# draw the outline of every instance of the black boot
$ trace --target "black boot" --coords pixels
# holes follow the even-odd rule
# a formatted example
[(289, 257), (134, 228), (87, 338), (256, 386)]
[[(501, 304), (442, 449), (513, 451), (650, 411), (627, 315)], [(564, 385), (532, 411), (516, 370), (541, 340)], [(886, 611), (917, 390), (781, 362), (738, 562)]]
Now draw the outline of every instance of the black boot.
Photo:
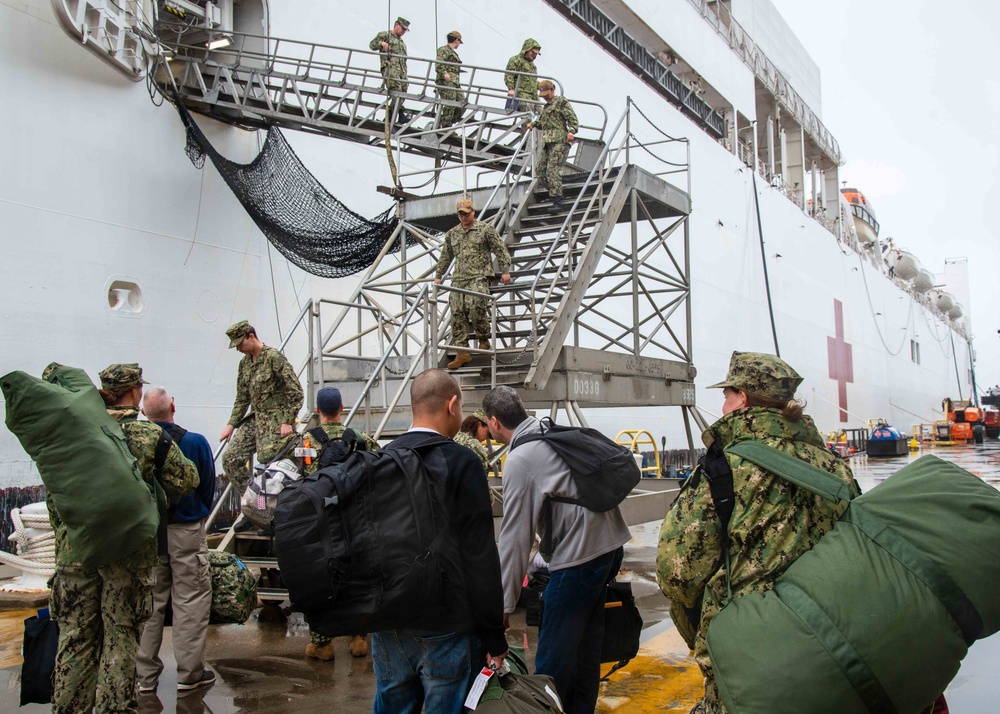
[(563, 205), (564, 201), (564, 197), (561, 195), (552, 197), (552, 203), (548, 209), (549, 214), (556, 214), (561, 212), (564, 210)]

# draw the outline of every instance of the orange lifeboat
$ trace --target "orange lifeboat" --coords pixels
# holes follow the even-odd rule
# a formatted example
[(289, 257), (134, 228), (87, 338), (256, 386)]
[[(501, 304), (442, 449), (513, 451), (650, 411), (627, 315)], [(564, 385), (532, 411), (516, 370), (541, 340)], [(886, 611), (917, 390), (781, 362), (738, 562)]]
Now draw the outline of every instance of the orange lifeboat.
[(875, 211), (871, 204), (857, 188), (843, 188), (840, 193), (850, 205), (854, 219), (855, 227), (859, 241), (865, 244), (871, 244), (876, 242), (879, 231), (879, 224), (875, 216)]

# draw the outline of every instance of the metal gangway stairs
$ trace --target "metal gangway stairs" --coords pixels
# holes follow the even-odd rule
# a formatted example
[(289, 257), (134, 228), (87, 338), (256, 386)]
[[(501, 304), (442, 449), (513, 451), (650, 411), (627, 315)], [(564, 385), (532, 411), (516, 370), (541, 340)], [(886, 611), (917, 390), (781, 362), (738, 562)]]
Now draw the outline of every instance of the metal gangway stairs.
[[(320, 386), (338, 385), (350, 410), (344, 421), (383, 440), (401, 433), (410, 425), (409, 386), (414, 375), (429, 367), (443, 367), (458, 350), (473, 353), (473, 362), (453, 372), (462, 385), (467, 412), (477, 407), (487, 390), (504, 383), (518, 390), (528, 408), (555, 416), (561, 408), (571, 424), (587, 424), (583, 408), (679, 407), (693, 458), (692, 424), (705, 427), (696, 409), (691, 331), (689, 143), (662, 132), (630, 99), (613, 126), (601, 104), (570, 98), (581, 118), (580, 134), (564, 172), (565, 200), (556, 211), (532, 172), (538, 133), (524, 130), (533, 108), (526, 103), (510, 114), (501, 70), (471, 66), (462, 83), (469, 99), (462, 118), (451, 127), (440, 127), (440, 109), (450, 103), (435, 92), (433, 60), (409, 57), (409, 90), (397, 97), (384, 90), (375, 52), (233, 33), (226, 48), (207, 50), (204, 34), (188, 41), (189, 27), (164, 24), (159, 39), (163, 52), (152, 75), (164, 92), (192, 111), (240, 126), (280, 126), (388, 149), (397, 167), (397, 185), (386, 190), (398, 200), (398, 227), (347, 299), (315, 298), (305, 303), (281, 345), (304, 381), (309, 405)], [(481, 219), (496, 226), (512, 256), (510, 285), (493, 285), (491, 334), (474, 336), (489, 342), (489, 350), (451, 344), (449, 298), (458, 288), (432, 281), (444, 231), (455, 225), (454, 204), (461, 197), (471, 197)], [(668, 502), (661, 486), (629, 497), (624, 505), (630, 524), (661, 518)], [(394, 97), (402, 100), (411, 116), (403, 123), (391, 115)], [(249, 561), (265, 570), (275, 567), (272, 558)], [(265, 591), (266, 596), (280, 598), (280, 588)]]
[[(429, 157), (438, 164), (461, 164), (467, 179), (469, 170), (502, 170), (518, 152), (523, 127), (540, 103), (521, 100), (516, 109), (508, 106), (504, 75), (513, 75), (518, 85), (535, 79), (498, 69), (463, 64), (460, 77), (466, 102), (441, 98), (436, 80), (437, 60), (408, 57), (407, 92), (389, 92), (385, 87), (378, 52), (243, 33), (219, 32), (194, 25), (161, 21), (157, 26), (161, 52), (156, 58), (152, 78), (168, 98), (177, 97), (189, 110), (233, 124), (248, 127), (278, 126), (390, 149), (398, 171), (397, 188), (404, 191), (409, 178), (426, 175), (418, 166), (407, 172), (408, 157)], [(585, 155), (599, 152), (608, 117), (599, 104), (577, 100), (585, 134), (575, 153)], [(461, 117), (448, 127), (441, 124), (442, 109), (461, 108)]]

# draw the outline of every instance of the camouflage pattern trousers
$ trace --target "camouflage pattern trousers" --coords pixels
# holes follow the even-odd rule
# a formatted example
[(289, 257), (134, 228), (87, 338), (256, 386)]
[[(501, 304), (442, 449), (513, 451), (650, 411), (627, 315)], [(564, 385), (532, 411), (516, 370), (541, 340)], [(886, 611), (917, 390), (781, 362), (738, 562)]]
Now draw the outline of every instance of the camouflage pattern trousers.
[(562, 169), (566, 162), (570, 146), (569, 142), (556, 142), (544, 143), (535, 168), (538, 180), (540, 186), (547, 189), (552, 197), (563, 195), (562, 180)]
[(81, 565), (58, 566), (49, 584), (51, 616), (60, 629), (53, 681), (53, 713), (58, 714), (77, 714), (81, 712), (134, 712), (138, 710), (136, 676), (136, 652), (143, 624), (152, 612), (153, 568), (113, 563), (96, 569), (85, 568)]
[(483, 293), (483, 295), (470, 295), (456, 292), (452, 292), (449, 299), (451, 314), (452, 344), (460, 346), (467, 346), (470, 334), (469, 325), (481, 341), (490, 339), (491, 329), (488, 308), (490, 301), (488, 297), (489, 289), (489, 283), (485, 278), (466, 282), (453, 283), (453, 287)]
[[(464, 112), (464, 106), (457, 107), (444, 105), (440, 110), (440, 127), (448, 127), (452, 125), (461, 118)], [(458, 102), (464, 105), (466, 101), (466, 95), (458, 86), (446, 85), (438, 85), (438, 95), (440, 99), (450, 101)]]
[(257, 460), (262, 463), (272, 460), (287, 441), (280, 437), (280, 417), (266, 414), (255, 415), (241, 424), (234, 432), (230, 439), (222, 460), (223, 469), (222, 480), (228, 483), (231, 479), (242, 497), (252, 476), (250, 460), (257, 453)]

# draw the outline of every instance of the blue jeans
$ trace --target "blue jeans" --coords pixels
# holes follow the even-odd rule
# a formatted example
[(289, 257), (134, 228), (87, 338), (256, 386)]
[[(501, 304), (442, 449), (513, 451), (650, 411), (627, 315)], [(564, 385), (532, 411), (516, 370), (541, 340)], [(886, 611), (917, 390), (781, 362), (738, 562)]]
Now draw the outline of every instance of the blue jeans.
[(581, 565), (552, 572), (543, 596), (544, 610), (535, 659), (536, 673), (553, 677), (566, 714), (593, 714), (598, 696), (600, 673), (600, 657), (604, 631), (604, 608), (608, 583), (616, 576), (622, 561), (624, 550), (620, 547)]
[(424, 706), (429, 714), (462, 714), (464, 701), (470, 688), (473, 677), (485, 664), (485, 653), (481, 653), (480, 641), (474, 635), (457, 633), (417, 635), (393, 631), (372, 633), (372, 652), (376, 682), (376, 692), (373, 704), (373, 714), (418, 714)]

